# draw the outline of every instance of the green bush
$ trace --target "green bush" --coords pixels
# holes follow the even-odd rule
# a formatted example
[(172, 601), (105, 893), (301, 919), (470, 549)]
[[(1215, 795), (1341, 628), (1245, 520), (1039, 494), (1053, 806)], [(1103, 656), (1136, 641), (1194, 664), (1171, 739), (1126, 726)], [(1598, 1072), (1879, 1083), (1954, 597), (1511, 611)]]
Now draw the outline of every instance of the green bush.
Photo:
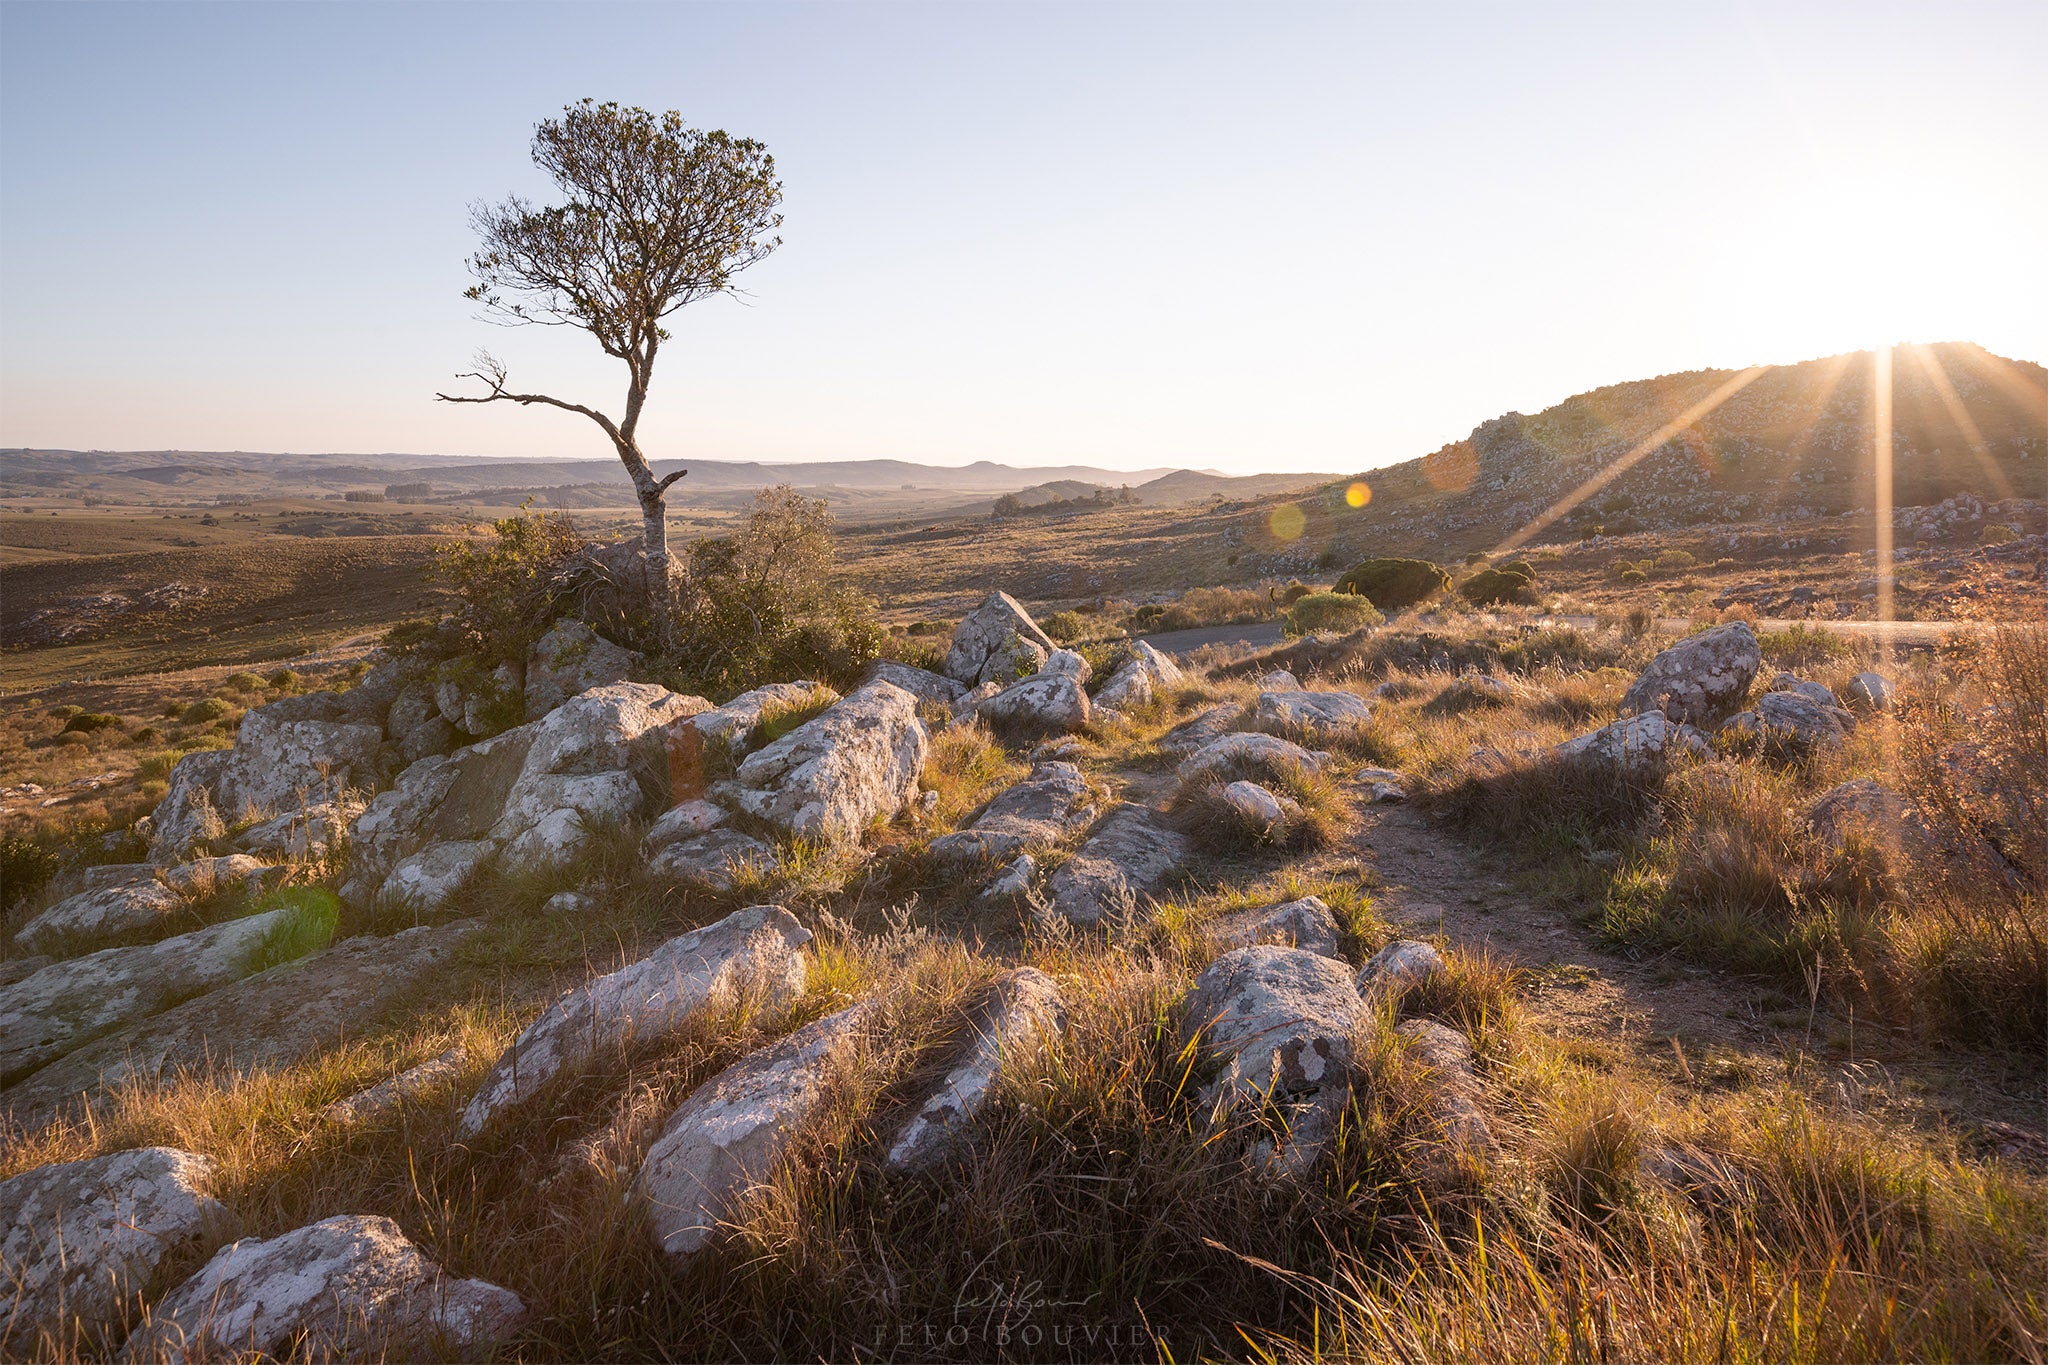
[(155, 725), (144, 725), (135, 732), (129, 739), (132, 744), (140, 745), (156, 742), (162, 738), (162, 733)]
[(302, 681), (301, 675), (289, 668), (280, 668), (268, 676), (267, 683), (273, 689), (283, 691), (296, 691)]
[(1360, 595), (1330, 592), (1315, 592), (1301, 597), (1288, 609), (1285, 619), (1285, 632), (1293, 637), (1322, 631), (1346, 633), (1383, 623), (1385, 618), (1369, 599)]
[(117, 727), (120, 723), (120, 717), (111, 714), (82, 712), (69, 718), (64, 725), (62, 733), (82, 733), (86, 734)]
[(195, 702), (184, 708), (180, 715), (181, 722), (188, 724), (200, 724), (218, 720), (227, 716), (233, 710), (229, 703), (219, 697), (208, 697)]
[(1517, 572), (1504, 567), (1482, 569), (1467, 578), (1458, 588), (1459, 596), (1476, 605), (1526, 604), (1534, 600), (1534, 575)]
[(41, 890), (58, 868), (59, 860), (55, 852), (30, 839), (14, 836), (0, 837), (0, 908), (9, 909)]
[(460, 541), (438, 551), (428, 574), (454, 592), (458, 605), (446, 627), (427, 638), (397, 638), (398, 632), (386, 644), (395, 651), (430, 652), (445, 658), (459, 655), (487, 660), (487, 668), (503, 662), (523, 662), (532, 644), (567, 610), (565, 570), (585, 544), (565, 515), (523, 509), (519, 515), (494, 522), (494, 539), (483, 547)]
[(1990, 523), (1983, 528), (1979, 542), (1987, 547), (2009, 543), (2018, 538), (2010, 525), (2002, 523)]
[(254, 692), (264, 687), (264, 680), (256, 673), (243, 671), (229, 675), (223, 682), (223, 687), (240, 692)]
[(1361, 595), (1382, 612), (1398, 612), (1433, 598), (1449, 588), (1452, 580), (1449, 574), (1436, 564), (1424, 560), (1395, 558), (1380, 558), (1364, 561), (1345, 572), (1335, 584), (1335, 593)]
[(1617, 581), (1623, 585), (1632, 586), (1644, 585), (1649, 581), (1648, 576), (1643, 570), (1631, 567), (1617, 574)]
[(1039, 623), (1048, 637), (1060, 644), (1068, 644), (1082, 637), (1087, 629), (1087, 621), (1078, 613), (1070, 609), (1053, 613)]
[(1673, 571), (1688, 569), (1695, 567), (1697, 563), (1697, 558), (1685, 550), (1674, 549), (1661, 552), (1655, 559), (1655, 567), (1660, 570)]

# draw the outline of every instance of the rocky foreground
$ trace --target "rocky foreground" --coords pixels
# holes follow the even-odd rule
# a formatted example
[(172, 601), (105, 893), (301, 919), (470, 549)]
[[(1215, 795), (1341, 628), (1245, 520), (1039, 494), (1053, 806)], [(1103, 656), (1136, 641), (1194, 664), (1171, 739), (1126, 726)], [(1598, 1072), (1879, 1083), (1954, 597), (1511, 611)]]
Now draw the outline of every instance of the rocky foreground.
[[(20, 931), (0, 989), (0, 1104), (19, 1134), (104, 1106), (122, 1085), (199, 1071), (246, 1074), (313, 1056), (386, 1016), (387, 1006), (432, 979), (482, 926), (442, 913), (480, 874), (544, 874), (572, 867), (599, 830), (633, 829), (645, 864), (672, 883), (728, 892), (818, 849), (864, 858), (872, 834), (936, 799), (923, 785), (935, 730), (983, 724), (1031, 759), (1029, 769), (927, 850), (985, 905), (1009, 905), (1048, 924), (1113, 933), (1148, 914), (1197, 854), (1202, 828), (1175, 814), (1203, 810), (1277, 844), (1308, 818), (1304, 782), (1341, 781), (1363, 801), (1403, 800), (1403, 777), (1354, 756), (1375, 704), (1352, 691), (1306, 689), (1286, 672), (1262, 678), (1253, 701), (1218, 703), (1162, 737), (1170, 801), (1104, 793), (1071, 760), (1066, 736), (1103, 728), (1194, 680), (1141, 642), (1105, 677), (1047, 639), (1019, 604), (999, 592), (959, 625), (941, 673), (884, 662), (846, 696), (805, 681), (754, 690), (721, 706), (630, 678), (638, 660), (571, 623), (544, 640), (521, 677), (436, 685), (384, 663), (352, 691), (295, 697), (248, 713), (234, 749), (186, 757), (147, 825), (148, 863), (91, 869)], [(0, 1267), (11, 1290), (0, 1350), (16, 1354), (73, 1329), (133, 1359), (191, 1359), (225, 1351), (481, 1350), (519, 1330), (527, 1307), (506, 1288), (453, 1277), (384, 1217), (333, 1216), (278, 1237), (237, 1239), (205, 1156), (153, 1147), (33, 1169), (0, 1184)], [(1459, 1029), (1404, 1008), (1445, 970), (1433, 947), (1404, 939), (1355, 964), (1331, 908), (1313, 895), (1245, 909), (1209, 927), (1219, 954), (1177, 1005), (1178, 1046), (1207, 1078), (1195, 1101), (1223, 1134), (1263, 1115), (1249, 1160), (1264, 1179), (1300, 1178), (1335, 1142), (1365, 1048), (1396, 1046), (1415, 1057), (1446, 1165), (1485, 1160), (1494, 1147), (1486, 1086)], [(820, 971), (811, 929), (781, 904), (739, 907), (563, 994), (533, 1017), (460, 1102), (459, 1139), (473, 1142), (608, 1055), (718, 1026), (719, 1019), (789, 1017)], [(738, 1198), (770, 1178), (837, 1095), (850, 1058), (881, 1047), (894, 1015), (872, 996), (809, 1019), (695, 1086), (638, 1156), (629, 1199), (654, 1248), (680, 1265), (715, 1243)], [(1561, 744), (1555, 756), (1628, 768), (1728, 744), (1795, 752), (1839, 742), (1864, 714), (1890, 705), (1891, 683), (1865, 673), (1844, 698), (1787, 673), (1753, 695), (1763, 655), (1747, 624), (1697, 634), (1660, 654), (1627, 691), (1620, 719)], [(1047, 972), (1018, 967), (998, 974), (883, 1148), (888, 1166), (910, 1178), (961, 1154), (1003, 1074), (1063, 1032), (1067, 986)], [(328, 941), (334, 923), (291, 901), (189, 932), (150, 937), (196, 895), (234, 884), (259, 908), (270, 888), (344, 845), (341, 898), (421, 921), (417, 927)], [(329, 1107), (327, 1123), (362, 1122), (463, 1075), (461, 1053), (445, 1054)], [(1808, 816), (1818, 829), (1906, 826), (1900, 799), (1867, 781), (1832, 791)], [(524, 722), (480, 736), (515, 692)], [(1521, 685), (1475, 674), (1459, 684), (1475, 694)], [(587, 896), (565, 891), (548, 909), (575, 914)]]

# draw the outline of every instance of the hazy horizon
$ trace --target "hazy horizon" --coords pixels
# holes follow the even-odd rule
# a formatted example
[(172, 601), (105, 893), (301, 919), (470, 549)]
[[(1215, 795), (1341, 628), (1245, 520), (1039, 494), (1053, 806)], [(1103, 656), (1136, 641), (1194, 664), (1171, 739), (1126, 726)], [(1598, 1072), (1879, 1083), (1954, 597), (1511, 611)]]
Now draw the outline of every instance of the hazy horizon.
[(817, 6), (14, 5), (0, 8), (0, 213), (0, 446), (37, 448), (449, 455), (485, 459), (612, 459), (589, 423), (567, 414), (438, 406), (430, 397), (489, 344), (524, 386), (615, 407), (622, 383), (585, 336), (491, 329), (461, 297), (471, 201), (546, 192), (525, 156), (532, 124), (585, 94), (645, 105), (766, 141), (787, 187), (785, 248), (747, 277), (747, 307), (714, 300), (676, 318), (642, 433), (652, 458), (788, 464), (841, 460), (1349, 473), (1423, 455), (1494, 415), (1657, 374), (1800, 361), (1895, 341), (1971, 341), (2013, 358), (2048, 360), (2048, 258), (2035, 240), (2048, 208), (2035, 131), (2048, 123), (2048, 11), (2039, 6), (1621, 9)]

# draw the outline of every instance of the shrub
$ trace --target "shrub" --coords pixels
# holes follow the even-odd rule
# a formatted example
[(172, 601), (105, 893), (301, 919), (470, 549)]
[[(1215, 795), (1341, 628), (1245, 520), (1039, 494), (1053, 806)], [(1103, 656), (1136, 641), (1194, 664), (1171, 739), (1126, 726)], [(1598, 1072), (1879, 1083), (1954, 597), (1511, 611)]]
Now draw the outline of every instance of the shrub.
[[(451, 589), (458, 601), (447, 630), (435, 633), (439, 658), (460, 654), (487, 659), (490, 663), (523, 662), (531, 646), (567, 609), (567, 568), (586, 544), (567, 518), (560, 514), (523, 509), (519, 515), (493, 522), (494, 539), (480, 547), (461, 540), (438, 551), (428, 574)], [(394, 634), (386, 644), (396, 652), (417, 651), (426, 641)]]
[(273, 672), (267, 679), (268, 686), (275, 690), (284, 691), (295, 691), (303, 681), (300, 675), (290, 668), (282, 668)]
[(223, 718), (230, 714), (232, 708), (229, 703), (219, 697), (209, 697), (193, 702), (180, 713), (181, 722), (188, 724), (202, 724)]
[(1079, 638), (1087, 631), (1087, 622), (1077, 611), (1065, 610), (1053, 613), (1040, 621), (1040, 627), (1054, 642), (1065, 645)]
[(137, 745), (152, 743), (162, 739), (162, 733), (155, 725), (144, 725), (135, 732), (130, 738), (130, 742)]
[(1373, 602), (1362, 596), (1329, 592), (1315, 592), (1301, 597), (1288, 608), (1285, 619), (1285, 630), (1288, 635), (1297, 636), (1326, 631), (1344, 633), (1381, 624), (1385, 618)]
[(1648, 575), (1644, 571), (1634, 568), (1630, 568), (1620, 572), (1617, 576), (1617, 581), (1626, 586), (1639, 586), (1648, 583)]
[(58, 868), (59, 860), (54, 851), (31, 839), (15, 836), (0, 837), (0, 909), (9, 909), (41, 890)]
[(2018, 538), (2012, 526), (2002, 523), (1991, 523), (1984, 526), (1980, 539), (1980, 543), (1987, 546), (1992, 546), (2010, 543)]
[(1786, 668), (1810, 666), (1848, 657), (1855, 651), (1852, 643), (1842, 636), (1824, 629), (1803, 624), (1795, 624), (1784, 630), (1764, 633), (1758, 637), (1762, 657), (1768, 662)]
[(1655, 559), (1655, 567), (1660, 570), (1677, 571), (1695, 567), (1698, 561), (1691, 553), (1677, 548), (1660, 553)]
[(160, 711), (160, 715), (166, 719), (177, 719), (181, 717), (187, 705), (173, 699), (165, 702)]
[(111, 714), (82, 712), (72, 716), (66, 721), (61, 733), (68, 734), (76, 733), (86, 734), (117, 727), (120, 723), (120, 717)]
[(1451, 575), (1435, 564), (1424, 560), (1396, 558), (1378, 558), (1364, 561), (1344, 573), (1335, 584), (1335, 592), (1363, 596), (1384, 613), (1398, 612), (1433, 598), (1451, 587)]
[(224, 687), (239, 692), (252, 692), (260, 689), (265, 685), (263, 679), (257, 674), (244, 671), (229, 675), (223, 682)]
[(1494, 605), (1528, 603), (1534, 600), (1532, 575), (1512, 571), (1505, 567), (1481, 569), (1458, 586), (1459, 596), (1476, 605)]

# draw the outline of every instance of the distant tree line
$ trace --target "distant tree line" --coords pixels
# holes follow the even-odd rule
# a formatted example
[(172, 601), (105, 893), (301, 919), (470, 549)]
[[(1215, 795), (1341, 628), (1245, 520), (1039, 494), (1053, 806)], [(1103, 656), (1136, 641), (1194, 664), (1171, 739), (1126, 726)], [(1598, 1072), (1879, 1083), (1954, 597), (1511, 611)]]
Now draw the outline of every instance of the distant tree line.
[(1034, 516), (1054, 516), (1098, 510), (1121, 505), (1135, 505), (1138, 501), (1137, 495), (1127, 484), (1118, 489), (1098, 488), (1090, 493), (1070, 498), (1054, 497), (1038, 503), (1026, 503), (1019, 494), (1005, 494), (996, 499), (991, 514), (993, 520)]

